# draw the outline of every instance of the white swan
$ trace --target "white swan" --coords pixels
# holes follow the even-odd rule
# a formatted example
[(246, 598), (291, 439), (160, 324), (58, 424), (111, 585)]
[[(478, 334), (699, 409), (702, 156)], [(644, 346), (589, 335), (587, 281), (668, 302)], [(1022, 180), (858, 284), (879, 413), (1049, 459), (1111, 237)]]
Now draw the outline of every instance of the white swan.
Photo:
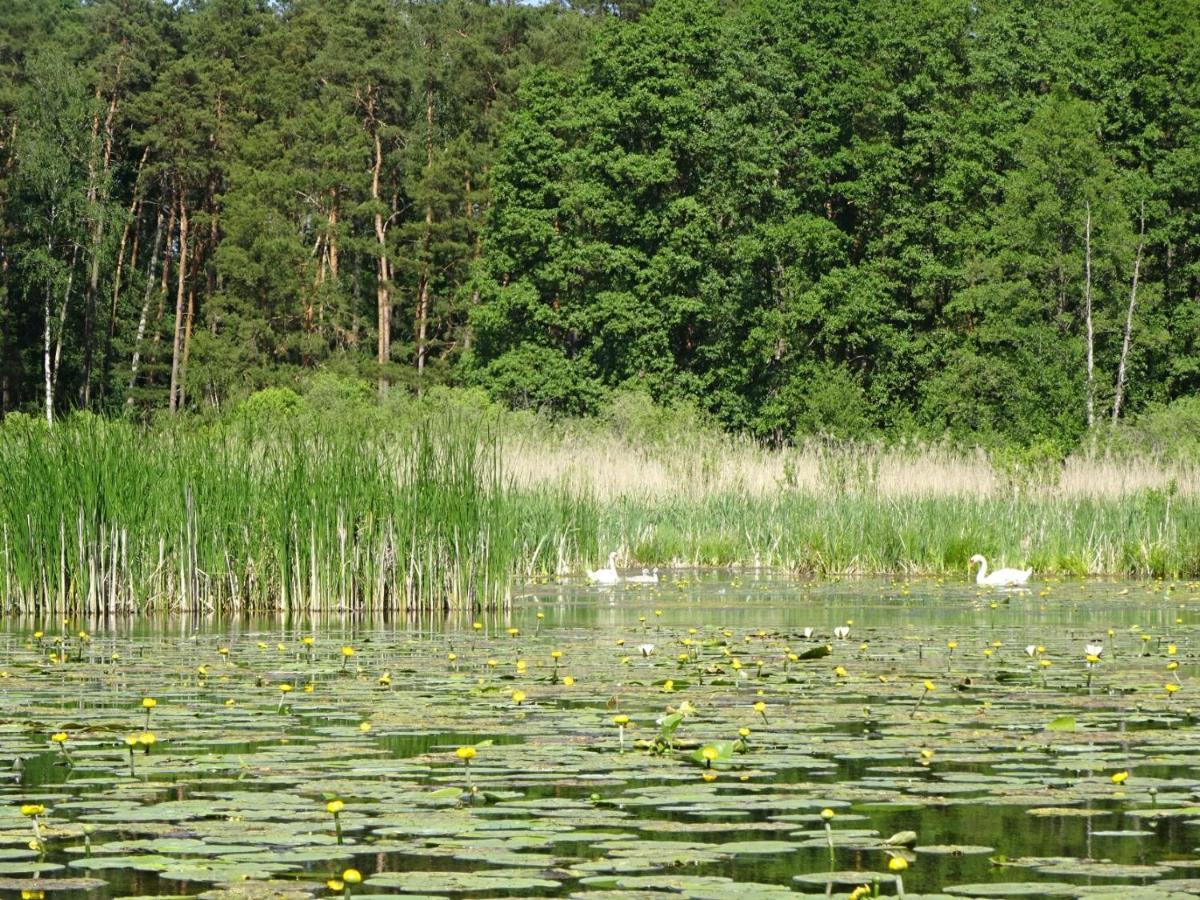
[(659, 568), (655, 567), (652, 573), (644, 567), (641, 574), (627, 577), (625, 581), (630, 583), (651, 584), (657, 584), (659, 580)]
[(617, 584), (620, 580), (615, 564), (617, 555), (616, 552), (610, 552), (608, 559), (608, 567), (586, 572), (588, 579), (591, 583), (603, 585), (610, 585)]
[(980, 567), (976, 579), (978, 585), (998, 587), (1023, 585), (1027, 583), (1032, 574), (1032, 568), (1024, 570), (1009, 568), (1003, 568), (989, 573), (986, 559), (981, 555), (976, 554), (969, 560), (969, 565), (978, 563)]

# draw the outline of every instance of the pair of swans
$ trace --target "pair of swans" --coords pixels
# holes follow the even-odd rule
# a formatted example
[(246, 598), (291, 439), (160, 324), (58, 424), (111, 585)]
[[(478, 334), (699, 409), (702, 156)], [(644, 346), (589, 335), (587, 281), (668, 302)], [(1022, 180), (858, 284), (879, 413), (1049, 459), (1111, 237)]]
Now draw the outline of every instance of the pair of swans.
[[(601, 585), (615, 585), (622, 580), (616, 569), (616, 551), (609, 554), (607, 567), (595, 570), (589, 570), (586, 575), (590, 583)], [(628, 582), (633, 583), (658, 584), (658, 567), (652, 573), (643, 567), (641, 575), (631, 576), (624, 580)]]
[(977, 554), (970, 558), (969, 565), (979, 564), (979, 570), (976, 577), (977, 585), (994, 587), (1017, 586), (1024, 586), (1032, 575), (1032, 568), (1023, 570), (1012, 568), (1004, 568), (989, 572), (986, 558), (981, 555)]

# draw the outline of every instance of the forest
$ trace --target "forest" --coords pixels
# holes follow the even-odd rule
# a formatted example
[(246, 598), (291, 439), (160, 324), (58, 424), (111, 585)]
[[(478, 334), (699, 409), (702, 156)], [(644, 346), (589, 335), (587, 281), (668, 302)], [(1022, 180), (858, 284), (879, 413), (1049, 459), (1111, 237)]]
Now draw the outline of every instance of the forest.
[(177, 415), (217, 415), (264, 388), (296, 388), (329, 376), (411, 395), (441, 386), (481, 388), (496, 403), (555, 416), (591, 416), (628, 391), (696, 408), (726, 429), (765, 442), (902, 436), (1070, 450), (1137, 416), (1200, 419), (1200, 21), (1192, 0), (650, 0), (529, 5), (449, 0), (0, 0), (0, 411), (53, 419), (81, 410), (142, 421)]

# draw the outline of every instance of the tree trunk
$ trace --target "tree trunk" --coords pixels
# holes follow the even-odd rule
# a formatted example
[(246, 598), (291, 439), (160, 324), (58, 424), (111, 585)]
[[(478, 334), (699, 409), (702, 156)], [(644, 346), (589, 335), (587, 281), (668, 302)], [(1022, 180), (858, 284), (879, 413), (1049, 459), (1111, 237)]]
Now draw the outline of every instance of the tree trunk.
[(51, 377), (52, 392), (56, 390), (61, 365), (63, 341), (66, 328), (67, 313), (75, 268), (78, 258), (80, 248), (79, 244), (73, 244), (72, 256), (66, 284), (59, 313), (59, 324), (56, 337)]
[(113, 341), (115, 337), (118, 318), (118, 307), (125, 260), (125, 252), (131, 230), (135, 237), (129, 259), (135, 263), (138, 250), (138, 236), (141, 226), (142, 205), (141, 176), (150, 151), (147, 145), (140, 159), (135, 177), (133, 195), (121, 236), (116, 263), (110, 309), (109, 326), (106, 338), (100, 388), (102, 402), (108, 391)]
[(337, 235), (338, 213), (338, 193), (335, 186), (331, 191), (331, 206), (329, 211), (327, 244), (329, 269), (330, 277), (336, 281), (338, 277), (339, 255)]
[(1139, 237), (1133, 269), (1130, 301), (1128, 305), (1121, 352), (1119, 362), (1112, 415), (1112, 423), (1116, 425), (1120, 415), (1126, 381), (1126, 370), (1131, 341), (1132, 328), (1135, 309), (1141, 262), (1145, 243), (1144, 201), (1141, 206), (1139, 219), (1140, 223)]
[(1089, 431), (1095, 426), (1094, 402), (1095, 398), (1094, 375), (1094, 330), (1092, 296), (1091, 255), (1091, 224), (1090, 201), (1086, 204), (1085, 233), (1085, 291), (1086, 351), (1086, 418)]
[(51, 322), (50, 301), (52, 288), (50, 279), (47, 280), (43, 303), (44, 324), (43, 333), (43, 362), (45, 406), (45, 415), (48, 426), (53, 424), (53, 390), (51, 376)]
[[(151, 251), (142, 304), (134, 343), (129, 390), (132, 391), (136, 383), (140, 359), (140, 348), (145, 332), (151, 296), (156, 282), (155, 269), (163, 241), (163, 212), (161, 204), (158, 209), (153, 247)], [(133, 399), (131, 394), (126, 400), (126, 404), (132, 404)]]
[(195, 283), (198, 278), (198, 273), (193, 270), (193, 279), (188, 291), (187, 311), (184, 332), (182, 357), (180, 369), (179, 390), (179, 398), (178, 405), (181, 409), (186, 403), (186, 377), (188, 364), (190, 356), (190, 346), (193, 327), (195, 304)]
[[(425, 211), (425, 229), (422, 242), (421, 261), (421, 269), (419, 277), (415, 327), (416, 345), (416, 364), (419, 385), (425, 364), (427, 327), (429, 304), (429, 286), (432, 264), (430, 256), (433, 216), (432, 202), (427, 201)], [(427, 167), (426, 172), (427, 182), (432, 178), (433, 162), (433, 88), (429, 86), (426, 92), (426, 157)]]
[[(89, 165), (88, 203), (93, 222), (91, 237), (90, 264), (85, 306), (83, 380), (80, 398), (83, 406), (89, 409), (91, 403), (95, 324), (103, 237), (105, 221), (101, 204), (107, 200), (107, 187), (110, 171), (113, 140), (113, 123), (117, 107), (117, 94), (115, 89), (105, 115), (103, 149), (99, 165), (93, 160)], [(99, 114), (93, 118), (93, 141), (98, 140)]]
[(169, 400), (169, 409), (172, 414), (177, 413), (179, 406), (179, 376), (182, 346), (182, 332), (185, 309), (188, 243), (188, 211), (181, 187), (179, 205), (180, 214), (179, 237), (179, 259), (177, 265), (177, 285)]
[(382, 166), (382, 147), (378, 124), (374, 123), (373, 134), (375, 156), (372, 179), (372, 199), (375, 205), (374, 227), (379, 250), (377, 293), (378, 335), (378, 360), (380, 367), (378, 387), (381, 394), (386, 392), (388, 385), (385, 368), (390, 359), (391, 304), (389, 287), (390, 275), (386, 244), (386, 235), (381, 205), (380, 184), (380, 177)]

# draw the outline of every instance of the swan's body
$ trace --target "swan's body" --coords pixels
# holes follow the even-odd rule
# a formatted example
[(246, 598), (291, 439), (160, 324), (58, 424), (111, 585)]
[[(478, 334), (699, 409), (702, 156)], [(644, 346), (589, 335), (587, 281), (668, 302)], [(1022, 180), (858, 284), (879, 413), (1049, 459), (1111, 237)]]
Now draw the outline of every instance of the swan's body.
[(629, 576), (625, 580), (630, 583), (657, 584), (659, 580), (659, 570), (656, 566), (652, 573), (643, 567), (641, 575)]
[(620, 580), (615, 564), (617, 554), (613, 552), (609, 554), (607, 568), (603, 568), (596, 570), (587, 572), (588, 579), (591, 583), (603, 585), (610, 585), (617, 584)]
[(1032, 568), (1024, 570), (1012, 568), (1003, 568), (989, 573), (986, 559), (978, 554), (970, 558), (970, 564), (979, 563), (979, 570), (976, 577), (977, 584), (984, 586), (1000, 587), (1009, 586), (1020, 586), (1027, 583), (1032, 574)]

